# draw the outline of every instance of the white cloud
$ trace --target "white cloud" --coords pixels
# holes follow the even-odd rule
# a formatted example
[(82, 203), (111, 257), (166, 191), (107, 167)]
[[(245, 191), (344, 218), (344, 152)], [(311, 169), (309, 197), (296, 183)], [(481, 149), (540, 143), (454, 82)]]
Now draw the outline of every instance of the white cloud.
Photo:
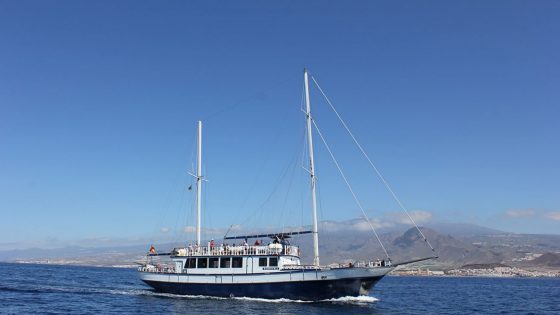
[(238, 224), (234, 224), (230, 226), (229, 230), (232, 231), (240, 231), (242, 228), (242, 226)]
[(507, 210), (506, 211), (506, 215), (513, 218), (530, 217), (534, 215), (535, 214), (535, 210), (533, 209), (509, 209)]
[[(356, 222), (352, 227), (357, 230), (362, 231), (366, 231), (371, 229), (370, 225), (367, 221), (363, 220)], [(375, 223), (370, 220), (370, 221), (375, 228)]]
[(556, 221), (560, 221), (560, 211), (552, 211), (545, 214), (545, 218)]
[[(418, 224), (424, 223), (430, 221), (434, 215), (429, 211), (417, 210), (413, 210), (408, 212), (411, 218)], [(394, 212), (387, 215), (390, 221), (401, 224), (412, 224), (411, 220), (410, 220), (409, 216), (402, 212), (398, 213), (399, 212)]]
[(531, 217), (555, 221), (560, 221), (560, 211), (547, 211), (543, 209), (532, 209), (509, 209), (505, 211), (505, 216), (512, 218), (529, 218)]
[(370, 219), (371, 227), (370, 224), (364, 219), (362, 219), (362, 227), (363, 227), (365, 223), (366, 228), (364, 229), (370, 230), (372, 225), (375, 229), (385, 228), (394, 226), (394, 224), (393, 222), (385, 221), (376, 218), (374, 219)]
[(167, 227), (162, 227), (160, 230), (160, 232), (166, 234), (164, 233), (168, 233), (171, 229)]
[[(241, 225), (233, 225), (227, 228), (208, 228), (202, 227), (201, 229), (201, 233), (207, 233), (213, 235), (223, 235), (227, 232), (229, 231), (230, 232), (239, 231), (243, 228), (242, 227)], [(182, 229), (184, 233), (195, 233), (196, 231), (196, 227), (194, 226), (186, 226)]]
[(323, 221), (319, 222), (319, 229), (322, 231), (327, 231), (331, 232), (352, 230), (365, 231), (371, 230), (371, 225), (376, 229), (394, 226), (393, 222), (383, 221), (376, 219), (370, 219), (370, 224), (363, 218), (359, 218), (346, 221), (339, 222), (335, 221)]
[[(409, 217), (405, 213), (399, 212), (392, 212), (387, 214), (382, 218), (370, 218), (369, 223), (363, 218), (359, 218), (340, 222), (334, 221), (320, 221), (320, 230), (325, 231), (338, 231), (351, 230), (366, 231), (371, 230), (372, 225), (375, 229), (389, 228), (393, 227), (397, 224), (412, 224)], [(410, 216), (412, 217), (417, 224), (425, 223), (431, 220), (433, 215), (430, 211), (415, 210), (413, 211), (409, 211)]]
[(184, 233), (194, 233), (196, 231), (196, 227), (192, 226), (185, 226), (183, 230)]

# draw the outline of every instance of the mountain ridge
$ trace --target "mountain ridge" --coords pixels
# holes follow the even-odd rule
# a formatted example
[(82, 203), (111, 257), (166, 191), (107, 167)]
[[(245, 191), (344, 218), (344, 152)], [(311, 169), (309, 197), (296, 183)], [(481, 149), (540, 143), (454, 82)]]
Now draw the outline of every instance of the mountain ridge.
[[(379, 235), (393, 261), (406, 261), (438, 255), (438, 259), (425, 262), (424, 264), (440, 269), (449, 269), (471, 264), (501, 264), (526, 267), (560, 268), (560, 235), (519, 234), (504, 232), (474, 225), (460, 225), (462, 229), (455, 233), (449, 233), (458, 225), (440, 226), (438, 231), (434, 225), (420, 228), (435, 249), (433, 253), (415, 228), (403, 226), (386, 230)], [(150, 244), (132, 245), (95, 247), (81, 247), (76, 245), (54, 249), (44, 249), (36, 248), (0, 251), (0, 261), (13, 262), (21, 261), (62, 263), (92, 265), (130, 265), (142, 260)], [(354, 261), (366, 261), (386, 258), (383, 249), (369, 230), (351, 228), (355, 222), (346, 221), (341, 224), (341, 228), (321, 231), (320, 250), (322, 264), (339, 263), (346, 263)], [(295, 241), (302, 249), (302, 262), (312, 261), (312, 242), (311, 237), (295, 237)], [(171, 242), (155, 244), (156, 248), (165, 251), (178, 246), (184, 246), (184, 243)]]

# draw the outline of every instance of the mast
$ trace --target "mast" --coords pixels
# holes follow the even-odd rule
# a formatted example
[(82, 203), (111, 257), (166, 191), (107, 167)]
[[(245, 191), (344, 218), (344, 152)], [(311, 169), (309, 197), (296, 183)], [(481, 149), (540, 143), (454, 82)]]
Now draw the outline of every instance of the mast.
[(197, 212), (196, 217), (197, 224), (196, 227), (196, 234), (197, 240), (196, 244), (200, 246), (201, 244), (201, 204), (202, 182), (202, 122), (198, 120), (198, 130), (197, 153), (197, 165), (196, 182), (197, 186), (196, 205)]
[(315, 266), (319, 266), (319, 256), (318, 233), (317, 213), (316, 206), (316, 181), (315, 172), (313, 151), (312, 130), (312, 119), (310, 105), (309, 87), (308, 80), (308, 74), (307, 69), (304, 69), (304, 78), (305, 92), (306, 110), (307, 132), (308, 145), (309, 149), (310, 168), (309, 172), (311, 177), (312, 205), (312, 210), (313, 226), (312, 228), (313, 240), (314, 258), (313, 263)]

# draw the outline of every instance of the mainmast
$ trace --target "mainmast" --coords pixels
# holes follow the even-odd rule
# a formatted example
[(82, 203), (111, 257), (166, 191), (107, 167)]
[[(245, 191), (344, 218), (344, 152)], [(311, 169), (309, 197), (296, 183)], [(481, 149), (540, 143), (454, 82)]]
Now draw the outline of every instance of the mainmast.
[(312, 119), (310, 105), (309, 87), (308, 80), (308, 74), (307, 69), (304, 69), (304, 78), (305, 92), (306, 110), (307, 132), (308, 145), (309, 149), (310, 168), (309, 172), (311, 177), (312, 205), (312, 211), (313, 225), (312, 229), (313, 239), (314, 259), (313, 264), (318, 267), (320, 263), (319, 258), (318, 231), (317, 213), (316, 206), (316, 181), (315, 172), (313, 151), (312, 130)]
[(196, 235), (197, 239), (196, 244), (200, 246), (201, 244), (201, 205), (202, 183), (202, 122), (198, 120), (198, 130), (197, 153), (197, 165), (196, 182), (197, 186), (196, 207), (197, 211), (196, 218), (197, 222), (196, 229)]

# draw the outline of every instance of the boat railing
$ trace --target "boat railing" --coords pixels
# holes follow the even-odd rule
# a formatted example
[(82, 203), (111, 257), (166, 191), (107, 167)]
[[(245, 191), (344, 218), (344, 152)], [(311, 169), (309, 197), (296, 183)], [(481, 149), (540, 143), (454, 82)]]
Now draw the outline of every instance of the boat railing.
[(175, 268), (171, 267), (170, 267), (147, 265), (148, 266), (142, 266), (138, 267), (138, 271), (142, 272), (159, 273), (175, 273)]
[(344, 264), (333, 264), (329, 265), (329, 267), (334, 268), (347, 268), (351, 267), (366, 268), (385, 267), (389, 267), (393, 265), (392, 264), (390, 260), (381, 260), (379, 259), (375, 261), (357, 261)]
[(192, 256), (216, 256), (239, 255), (285, 255), (300, 256), (300, 250), (298, 246), (275, 244), (268, 245), (252, 245), (230, 246), (214, 246), (216, 247), (209, 246), (201, 247), (191, 246), (184, 248), (175, 248), (172, 252), (174, 256), (183, 256), (187, 257)]
[(366, 268), (387, 267), (391, 267), (391, 261), (376, 260), (378, 261), (370, 261), (368, 262), (364, 261), (360, 261), (342, 264), (336, 263), (325, 266), (306, 265), (288, 264), (284, 264), (282, 267), (283, 270), (302, 270), (335, 269), (358, 268)]
[(328, 269), (323, 266), (307, 265), (288, 264), (284, 264), (282, 267), (283, 270), (313, 270), (324, 269)]

